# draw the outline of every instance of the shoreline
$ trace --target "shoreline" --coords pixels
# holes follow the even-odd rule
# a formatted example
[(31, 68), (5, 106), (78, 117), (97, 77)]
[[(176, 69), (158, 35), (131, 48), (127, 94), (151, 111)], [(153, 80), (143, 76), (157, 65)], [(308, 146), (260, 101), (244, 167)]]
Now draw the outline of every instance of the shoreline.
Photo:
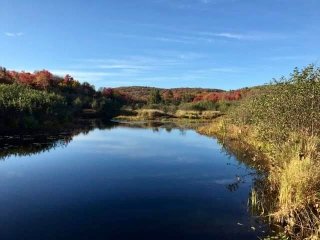
[[(241, 154), (246, 154), (242, 160), (248, 161), (248, 158), (251, 159), (247, 164), (252, 166), (265, 172), (265, 176), (260, 181), (259, 186), (254, 186), (249, 201), (249, 205), (263, 217), (267, 219), (271, 225), (280, 226), (280, 239), (288, 239), (283, 237), (287, 236), (293, 239), (317, 239), (318, 233), (317, 227), (319, 226), (318, 217), (319, 212), (316, 193), (306, 192), (300, 189), (301, 179), (297, 179), (299, 185), (289, 185), (293, 193), (300, 191), (303, 196), (310, 196), (308, 201), (300, 201), (300, 204), (284, 205), (284, 198), (282, 190), (284, 184), (291, 184), (284, 181), (295, 181), (296, 176), (291, 174), (298, 171), (301, 176), (309, 174), (307, 165), (312, 164), (309, 159), (303, 160), (297, 160), (289, 154), (288, 163), (282, 164), (280, 157), (286, 153), (273, 153), (268, 150), (268, 143), (260, 140), (256, 137), (256, 133), (252, 126), (237, 126), (231, 123), (228, 123), (226, 119), (222, 118), (213, 122), (206, 126), (199, 127), (197, 130), (200, 134), (215, 137), (224, 143), (227, 148), (231, 148), (231, 152), (241, 159)], [(286, 147), (290, 150), (288, 151), (293, 151), (294, 147), (290, 145)], [(293, 173), (287, 173), (289, 167)], [(316, 169), (318, 166), (311, 166)]]

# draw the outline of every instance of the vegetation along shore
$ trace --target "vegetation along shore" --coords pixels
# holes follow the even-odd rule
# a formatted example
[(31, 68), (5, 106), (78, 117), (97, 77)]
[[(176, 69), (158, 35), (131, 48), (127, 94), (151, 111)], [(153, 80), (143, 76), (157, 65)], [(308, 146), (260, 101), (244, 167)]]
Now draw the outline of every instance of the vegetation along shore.
[(295, 69), (289, 78), (283, 78), (259, 89), (256, 93), (245, 99), (236, 107), (230, 110), (227, 115), (215, 121), (208, 126), (199, 128), (200, 133), (216, 136), (226, 142), (239, 142), (255, 150), (257, 154), (252, 157), (252, 161), (258, 162), (263, 158), (267, 173), (263, 183), (253, 188), (250, 205), (255, 208), (263, 215), (273, 222), (279, 224), (284, 227), (287, 235), (294, 239), (320, 239), (320, 233), (320, 170), (319, 146), (320, 116), (320, 69), (311, 65), (301, 70)]

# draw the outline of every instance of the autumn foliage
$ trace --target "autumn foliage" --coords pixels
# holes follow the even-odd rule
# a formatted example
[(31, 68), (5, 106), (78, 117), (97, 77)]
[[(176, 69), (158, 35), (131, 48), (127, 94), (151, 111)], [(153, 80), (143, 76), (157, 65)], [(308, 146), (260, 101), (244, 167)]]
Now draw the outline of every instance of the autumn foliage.
[(221, 92), (203, 93), (196, 96), (193, 100), (193, 102), (205, 101), (209, 101), (216, 102), (223, 100), (232, 101), (237, 101), (241, 99), (245, 90), (235, 90), (237, 91)]
[[(245, 95), (247, 90), (227, 91), (216, 89), (190, 88), (176, 88), (170, 89), (146, 87), (139, 87), (101, 88), (98, 90), (92, 85), (87, 82), (80, 82), (68, 74), (64, 76), (58, 76), (46, 70), (36, 71), (32, 73), (23, 71), (13, 71), (0, 67), (0, 85), (10, 85), (13, 87), (1, 87), (11, 94), (4, 95), (7, 99), (0, 99), (6, 107), (10, 101), (17, 102), (17, 89), (21, 89), (24, 98), (30, 99), (30, 111), (20, 110), (17, 106), (10, 108), (12, 112), (16, 112), (20, 119), (25, 119), (25, 116), (33, 118), (38, 121), (41, 114), (35, 115), (32, 109), (34, 106), (32, 99), (47, 102), (49, 108), (54, 104), (49, 95), (54, 94), (59, 100), (64, 107), (65, 112), (60, 115), (71, 116), (83, 116), (86, 112), (96, 113), (91, 116), (110, 118), (117, 114), (122, 106), (130, 106), (134, 109), (145, 107), (161, 108), (169, 108), (173, 111), (178, 109), (205, 110), (216, 110), (223, 111), (229, 106), (231, 101), (238, 101)], [(36, 110), (40, 113), (42, 107)], [(2, 112), (4, 117), (6, 112)], [(36, 97), (30, 98), (31, 95)], [(8, 118), (8, 122), (12, 121)]]
[(86, 97), (93, 98), (104, 97), (112, 99), (117, 99), (123, 102), (131, 101), (131, 98), (124, 93), (122, 93), (110, 88), (103, 88), (99, 91), (96, 91), (94, 86), (86, 82), (81, 83), (68, 74), (62, 77), (55, 75), (47, 70), (36, 71), (33, 73), (23, 71), (19, 72), (6, 70), (5, 68), (0, 67), (0, 84), (13, 84), (15, 83), (28, 86), (34, 89), (39, 90), (44, 90), (61, 94), (66, 96), (70, 100), (74, 100), (78, 97)]
[(123, 87), (117, 88), (115, 90), (129, 97), (134, 101), (138, 102), (147, 103), (149, 99), (152, 92), (155, 89), (159, 90), (163, 103), (168, 104), (176, 104), (192, 102), (211, 101), (211, 102), (226, 101), (237, 101), (246, 95), (249, 91), (248, 89), (244, 89), (233, 91), (225, 91), (217, 89), (188, 88), (178, 88), (168, 89), (145, 87)]
[(93, 113), (92, 117), (112, 118), (119, 111), (122, 105), (130, 103), (131, 99), (124, 94), (109, 88), (103, 88), (97, 91), (94, 86), (86, 82), (81, 83), (68, 74), (63, 77), (55, 75), (46, 70), (36, 71), (32, 73), (23, 71), (19, 72), (15, 71), (8, 71), (4, 68), (0, 68), (0, 126), (7, 126), (11, 124), (14, 128), (37, 127), (49, 123), (71, 120), (73, 117), (84, 116), (88, 109)]

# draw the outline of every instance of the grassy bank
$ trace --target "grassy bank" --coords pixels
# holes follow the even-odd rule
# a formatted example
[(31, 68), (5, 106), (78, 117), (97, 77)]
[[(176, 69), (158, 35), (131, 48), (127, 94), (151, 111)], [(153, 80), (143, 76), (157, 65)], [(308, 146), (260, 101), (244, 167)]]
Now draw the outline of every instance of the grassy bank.
[(172, 120), (177, 119), (200, 120), (211, 120), (216, 118), (222, 115), (222, 113), (218, 111), (205, 111), (179, 110), (171, 112), (166, 112), (161, 110), (155, 109), (138, 109), (140, 110), (129, 111), (125, 111), (120, 115), (114, 118), (114, 119), (119, 120), (136, 121), (153, 120), (165, 120), (170, 119)]
[[(202, 126), (197, 130), (202, 134), (217, 137), (227, 145), (236, 145), (236, 147), (243, 147), (237, 150), (242, 153), (250, 149), (251, 155), (246, 153), (244, 158), (248, 164), (253, 166), (257, 169), (263, 169), (267, 174), (262, 185), (255, 186), (252, 190), (250, 202), (251, 207), (260, 214), (268, 217), (270, 221), (284, 227), (286, 233), (294, 239), (319, 239), (320, 221), (320, 217), (319, 213), (320, 209), (319, 194), (320, 169), (319, 160), (317, 156), (320, 139), (316, 137), (298, 136), (294, 134), (291, 136), (289, 141), (284, 142), (276, 149), (267, 142), (260, 140), (259, 131), (251, 126), (244, 126), (240, 127), (230, 122), (228, 118), (222, 118), (206, 126)], [(304, 149), (307, 153), (302, 156), (301, 149)]]
[(256, 186), (252, 189), (251, 206), (256, 209), (263, 215), (268, 216), (271, 221), (284, 227), (286, 234), (293, 239), (320, 239), (320, 160), (319, 156), (320, 138), (320, 70), (313, 66), (309, 66), (300, 71), (296, 69), (288, 80), (283, 78), (267, 86), (257, 94), (245, 100), (237, 107), (231, 110), (227, 116), (218, 119), (208, 126), (199, 128), (199, 132), (209, 135), (215, 135), (223, 141), (240, 141), (254, 149), (258, 154), (252, 157), (252, 161), (259, 161), (263, 158), (267, 174), (262, 184)]

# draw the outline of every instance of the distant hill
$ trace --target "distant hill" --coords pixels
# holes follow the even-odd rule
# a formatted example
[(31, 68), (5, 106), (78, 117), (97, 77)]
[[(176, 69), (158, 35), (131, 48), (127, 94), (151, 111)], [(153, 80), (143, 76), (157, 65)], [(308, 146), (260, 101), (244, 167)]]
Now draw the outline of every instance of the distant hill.
[(113, 89), (117, 91), (131, 97), (133, 99), (141, 101), (145, 101), (149, 98), (151, 90), (157, 89), (159, 90), (161, 95), (164, 95), (170, 91), (171, 91), (174, 97), (177, 98), (188, 98), (192, 99), (199, 95), (202, 95), (208, 93), (221, 93), (226, 91), (220, 89), (202, 88), (169, 88), (171, 89), (165, 88), (146, 87), (142, 86), (132, 86), (130, 87), (118, 87)]

